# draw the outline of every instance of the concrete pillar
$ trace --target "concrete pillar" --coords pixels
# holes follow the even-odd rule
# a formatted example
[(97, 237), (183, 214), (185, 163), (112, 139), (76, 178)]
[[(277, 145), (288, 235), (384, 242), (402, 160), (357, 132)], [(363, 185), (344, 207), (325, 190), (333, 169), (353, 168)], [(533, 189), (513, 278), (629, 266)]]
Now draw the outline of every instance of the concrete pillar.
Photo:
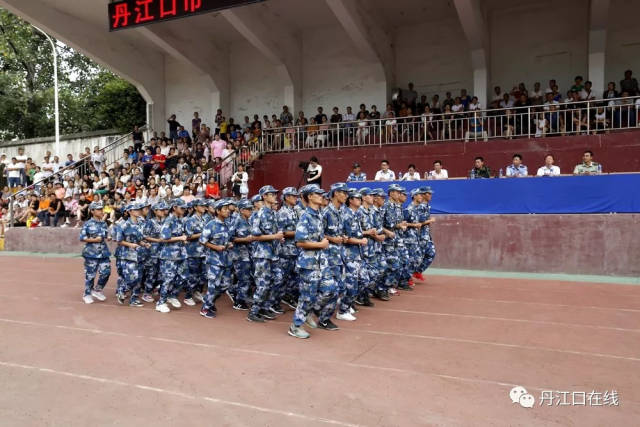
[(588, 79), (593, 83), (592, 90), (596, 95), (599, 98), (606, 88), (605, 73), (605, 62), (606, 42), (608, 21), (609, 5), (609, 0), (591, 0), (590, 9), (590, 19), (588, 49)]
[(488, 102), (487, 98), (488, 88), (488, 71), (486, 58), (484, 49), (477, 49), (472, 51), (473, 83), (473, 89), (472, 96), (477, 96), (480, 103), (483, 108), (488, 108)]

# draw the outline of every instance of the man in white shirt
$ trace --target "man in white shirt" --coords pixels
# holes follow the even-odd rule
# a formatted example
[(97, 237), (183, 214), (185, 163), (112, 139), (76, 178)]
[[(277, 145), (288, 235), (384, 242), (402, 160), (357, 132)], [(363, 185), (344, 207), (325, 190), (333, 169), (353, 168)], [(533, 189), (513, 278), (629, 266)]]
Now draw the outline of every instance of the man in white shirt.
[(519, 154), (514, 154), (512, 158), (512, 164), (506, 167), (506, 177), (528, 177), (528, 170), (526, 166), (522, 164), (522, 156)]
[(448, 172), (447, 170), (442, 168), (442, 162), (439, 160), (437, 160), (433, 162), (434, 170), (430, 171), (429, 174), (429, 179), (433, 179), (438, 180), (448, 179)]
[(560, 168), (554, 165), (554, 159), (553, 155), (549, 154), (545, 156), (545, 165), (539, 168), (537, 172), (537, 176), (560, 176)]
[(381, 162), (381, 170), (377, 171), (376, 175), (375, 176), (375, 181), (395, 181), (396, 177), (395, 178), (395, 173), (391, 170), (389, 168), (389, 163), (386, 159)]
[(406, 173), (402, 176), (400, 180), (403, 181), (416, 181), (421, 179), (420, 176), (419, 172), (417, 172), (414, 164), (410, 164)]
[(41, 167), (43, 174), (47, 177), (51, 176), (54, 172), (55, 166), (50, 160), (50, 156), (46, 155), (44, 158), (44, 161)]
[[(25, 151), (23, 147), (19, 147), (18, 150), (18, 154), (15, 156), (18, 163), (22, 163), (23, 165), (27, 165), (26, 164), (28, 157), (25, 153)], [(21, 172), (22, 185), (26, 185), (27, 182), (26, 177), (26, 172), (24, 168), (24, 166)]]
[(541, 87), (540, 82), (535, 82), (534, 85), (534, 89), (533, 91), (529, 93), (529, 99), (532, 101), (533, 105), (539, 105), (543, 103), (544, 99), (544, 95), (541, 89)]
[(501, 86), (495, 86), (494, 89), (494, 93), (492, 98), (490, 104), (489, 103), (490, 108), (498, 108), (500, 107), (500, 103), (503, 99), (504, 94), (503, 93), (500, 87)]
[(12, 157), (11, 163), (6, 166), (8, 182), (10, 188), (15, 188), (21, 186), (21, 173), (24, 168), (24, 164), (18, 162), (16, 157)]
[(499, 104), (500, 108), (512, 108), (514, 105), (514, 101), (510, 98), (509, 94), (504, 93), (506, 94), (503, 95), (503, 99)]

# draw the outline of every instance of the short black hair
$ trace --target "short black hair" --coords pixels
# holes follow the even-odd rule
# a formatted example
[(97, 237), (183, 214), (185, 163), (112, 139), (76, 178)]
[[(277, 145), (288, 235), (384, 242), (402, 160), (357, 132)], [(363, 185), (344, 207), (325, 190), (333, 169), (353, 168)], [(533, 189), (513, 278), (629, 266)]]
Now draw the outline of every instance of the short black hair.
[(416, 169), (415, 165), (413, 164), (409, 164), (408, 167), (409, 170), (411, 168)]
[(583, 154), (589, 153), (592, 157), (594, 155), (592, 151), (590, 150), (585, 150)]
[(442, 161), (440, 160), (435, 160), (433, 163), (433, 165), (438, 164), (442, 165)]
[(318, 163), (318, 161), (317, 157), (314, 156), (310, 158), (311, 163), (312, 162), (314, 162)]
[(579, 75), (575, 77), (574, 80), (579, 80), (577, 79), (583, 80), (583, 77), (580, 75)]
[(383, 163), (385, 163), (389, 164), (389, 161), (385, 159), (381, 161), (381, 165)]
[(550, 156), (551, 158), (555, 160), (555, 158), (553, 154), (549, 153), (545, 155), (545, 159)]
[(512, 159), (519, 158), (521, 161), (522, 159), (522, 155), (516, 153), (516, 155), (515, 153), (512, 157)]
[(479, 160), (483, 162), (484, 162), (484, 158), (480, 156), (476, 156), (478, 157), (475, 157), (474, 162), (475, 160)]

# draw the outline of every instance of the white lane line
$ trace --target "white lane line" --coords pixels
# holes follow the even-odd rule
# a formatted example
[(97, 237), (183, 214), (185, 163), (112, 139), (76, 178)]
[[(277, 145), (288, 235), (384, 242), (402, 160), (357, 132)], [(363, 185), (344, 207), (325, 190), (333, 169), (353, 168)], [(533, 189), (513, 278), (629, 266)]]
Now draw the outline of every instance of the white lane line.
[[(146, 339), (168, 343), (193, 346), (233, 352), (238, 352), (261, 355), (272, 357), (299, 360), (298, 356), (246, 349), (224, 345), (220, 345), (204, 343), (199, 343), (168, 338), (138, 335), (84, 328), (56, 325), (52, 325), (35, 322), (6, 319), (0, 319), (1, 322), (12, 323), (33, 326), (50, 327), (90, 333), (119, 336), (138, 339)], [(378, 371), (414, 375), (424, 375), (470, 383), (487, 384), (503, 387), (512, 387), (523, 384), (508, 383), (501, 381), (456, 376), (434, 372), (424, 372), (407, 369), (381, 366), (352, 362), (333, 361), (320, 359), (305, 358), (309, 362), (332, 364), (341, 364), (350, 367)], [(526, 386), (527, 389), (531, 388), (538, 390), (551, 390), (553, 387)], [(354, 329), (341, 329), (351, 332), (359, 332)], [(627, 401), (625, 398), (625, 402), (633, 403), (640, 405), (640, 402)], [(286, 322), (271, 321), (271, 323), (284, 323)]]
[(236, 407), (253, 410), (266, 413), (285, 416), (310, 421), (349, 427), (358, 427), (358, 425), (346, 422), (320, 417), (316, 417), (294, 412), (275, 409), (248, 404), (241, 402), (205, 396), (192, 395), (176, 391), (136, 384), (105, 378), (93, 376), (29, 365), (0, 361), (0, 366), (11, 368), (17, 368), (36, 371), (60, 376), (64, 376), (84, 380), (132, 388), (180, 397), (191, 400), (202, 400), (223, 405)]
[[(454, 313), (447, 313), (423, 311), (395, 309), (390, 309), (379, 306), (372, 311), (383, 311), (430, 316), (440, 316), (466, 318), (472, 319), (500, 321), (521, 323), (544, 324), (567, 327), (617, 331), (635, 333), (640, 333), (640, 329), (618, 328), (620, 327), (570, 323), (550, 321), (500, 317), (494, 316), (488, 316)], [(44, 298), (32, 295), (31, 299), (38, 301), (47, 301), (55, 303), (59, 306), (63, 304), (86, 305), (82, 302), (57, 299), (49, 297)], [(122, 307), (115, 305), (96, 303), (91, 306), (94, 307), (122, 309)], [(0, 294), (0, 298), (5, 299), (19, 299), (23, 300), (25, 296), (9, 295), (4, 295)], [(141, 311), (143, 310), (148, 311), (153, 309), (146, 307), (135, 309)], [(185, 314), (184, 313), (176, 311), (175, 313)]]
[(473, 319), (501, 321), (523, 323), (544, 324), (567, 327), (596, 329), (620, 331), (627, 332), (640, 333), (640, 329), (631, 329), (605, 326), (582, 324), (577, 324), (561, 322), (538, 320), (534, 320), (515, 318), (509, 318), (489, 316), (474, 315), (453, 313), (447, 313), (409, 310), (393, 309), (379, 308), (375, 308), (374, 311), (385, 311), (410, 314), (415, 314), (429, 316), (456, 317)]

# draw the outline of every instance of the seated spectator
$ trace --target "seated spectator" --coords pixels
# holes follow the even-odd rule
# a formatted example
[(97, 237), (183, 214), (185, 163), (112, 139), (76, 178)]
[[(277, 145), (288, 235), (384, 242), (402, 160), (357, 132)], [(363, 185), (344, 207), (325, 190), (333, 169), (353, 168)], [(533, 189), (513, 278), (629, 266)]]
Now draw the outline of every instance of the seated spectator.
[(407, 172), (399, 179), (402, 181), (416, 181), (421, 179), (420, 173), (416, 171), (416, 168), (414, 164), (409, 164), (408, 167)]
[(371, 108), (371, 110), (369, 114), (369, 118), (372, 120), (379, 120), (381, 117), (380, 113), (377, 109), (377, 107), (376, 105), (372, 105)]
[(595, 95), (592, 91), (592, 82), (590, 81), (586, 81), (583, 88), (579, 93), (579, 99), (587, 101), (596, 99)]
[(540, 82), (535, 82), (534, 85), (534, 90), (531, 92), (529, 97), (531, 101), (532, 105), (540, 105), (543, 103), (544, 99), (544, 95), (541, 89), (541, 87)]
[(514, 135), (515, 127), (515, 116), (511, 109), (505, 109), (505, 116), (501, 118), (503, 134), (506, 139), (512, 139)]
[(495, 86), (494, 89), (494, 94), (489, 105), (490, 108), (495, 109), (501, 108), (501, 103), (504, 99), (504, 95), (500, 87), (501, 86)]
[(177, 198), (182, 196), (184, 188), (184, 186), (181, 180), (178, 176), (174, 179), (174, 183), (171, 189), (172, 191), (173, 196)]
[(466, 108), (468, 111), (472, 111), (481, 110), (482, 108), (477, 96), (475, 96), (471, 98), (471, 100)]
[(183, 192), (179, 199), (181, 199), (185, 201), (185, 203), (189, 203), (195, 199), (195, 197), (191, 192), (191, 188), (187, 186), (183, 189)]
[(506, 177), (528, 177), (528, 170), (526, 166), (522, 164), (522, 156), (519, 154), (514, 154), (512, 158), (512, 164), (506, 167)]
[(535, 137), (545, 137), (547, 132), (549, 131), (549, 125), (545, 116), (542, 112), (538, 112), (534, 120), (535, 132)]
[(55, 194), (53, 192), (49, 197), (49, 205), (45, 219), (45, 226), (50, 226), (57, 227), (60, 219), (64, 217), (64, 205), (62, 200), (57, 199)]
[(603, 99), (609, 99), (618, 98), (619, 94), (616, 89), (616, 85), (615, 82), (609, 82), (607, 88), (608, 89), (604, 91), (603, 95)]
[(580, 93), (583, 89), (584, 88), (583, 81), (583, 77), (579, 75), (575, 77), (574, 81), (574, 85), (571, 86), (570, 91)]
[(431, 140), (436, 139), (437, 130), (436, 125), (434, 119), (434, 115), (431, 110), (429, 106), (427, 105), (424, 110), (421, 116), (422, 122), (422, 130), (424, 139), (428, 139)]
[(367, 181), (367, 174), (361, 171), (361, 167), (359, 163), (354, 163), (352, 168), (353, 168), (347, 179), (348, 182), (352, 182)]
[(575, 166), (573, 173), (575, 175), (593, 175), (602, 173), (602, 168), (600, 164), (593, 161), (593, 151), (588, 150), (583, 153), (583, 162)]
[(391, 170), (389, 168), (389, 163), (386, 159), (381, 162), (381, 169), (376, 173), (375, 177), (375, 181), (395, 181), (396, 179), (395, 173)]
[(472, 97), (467, 94), (467, 90), (465, 89), (461, 89), (459, 97), (464, 108), (464, 110), (468, 110), (468, 105), (471, 103)]
[(384, 114), (383, 119), (385, 119), (385, 142), (397, 141), (397, 121), (394, 113), (392, 109), (392, 105), (387, 103), (387, 108)]
[(484, 125), (482, 116), (477, 114), (473, 114), (468, 120), (469, 130), (466, 131), (464, 139), (467, 143), (472, 137), (475, 141), (479, 138), (483, 138), (483, 141), (488, 141), (488, 134), (484, 128)]
[[(323, 113), (323, 106), (322, 108), (321, 106), (317, 108), (317, 113), (315, 116), (315, 123), (318, 124), (319, 124), (323, 122), (323, 119), (327, 118), (326, 114)], [(345, 119), (344, 119), (345, 121), (347, 120)]]
[(438, 180), (448, 179), (448, 171), (442, 167), (442, 162), (439, 160), (437, 160), (433, 162), (433, 164), (434, 169), (433, 170), (429, 172), (428, 177), (429, 179), (433, 179)]
[(489, 167), (485, 165), (483, 157), (479, 156), (474, 159), (474, 166), (471, 170), (470, 175), (471, 178), (491, 178), (491, 171)]
[(501, 102), (500, 100), (499, 107), (505, 109), (509, 109), (513, 107), (514, 106), (514, 102), (511, 98), (509, 94), (506, 93), (502, 95), (504, 96), (503, 97)]
[(432, 100), (430, 106), (431, 111), (435, 114), (439, 114), (442, 112), (442, 108), (443, 108), (440, 101), (439, 100), (439, 95), (435, 94), (432, 98)]
[(560, 168), (554, 165), (554, 156), (548, 153), (545, 157), (545, 165), (539, 168), (537, 172), (537, 176), (560, 176)]
[(451, 108), (453, 106), (455, 101), (454, 100), (452, 97), (451, 92), (447, 91), (445, 95), (446, 96), (445, 100), (442, 101), (442, 109), (444, 109), (448, 104)]
[(594, 116), (593, 127), (592, 125), (594, 135), (600, 131), (605, 131), (605, 133), (609, 133), (610, 121), (605, 111), (604, 107), (598, 107), (596, 112)]
[(358, 127), (356, 133), (356, 140), (358, 145), (364, 145), (368, 142), (369, 130), (369, 126), (368, 128), (369, 123), (364, 112), (359, 112), (358, 123), (357, 122)]
[(220, 195), (219, 186), (214, 177), (211, 177), (209, 180), (205, 190), (205, 197), (209, 199), (219, 199)]

